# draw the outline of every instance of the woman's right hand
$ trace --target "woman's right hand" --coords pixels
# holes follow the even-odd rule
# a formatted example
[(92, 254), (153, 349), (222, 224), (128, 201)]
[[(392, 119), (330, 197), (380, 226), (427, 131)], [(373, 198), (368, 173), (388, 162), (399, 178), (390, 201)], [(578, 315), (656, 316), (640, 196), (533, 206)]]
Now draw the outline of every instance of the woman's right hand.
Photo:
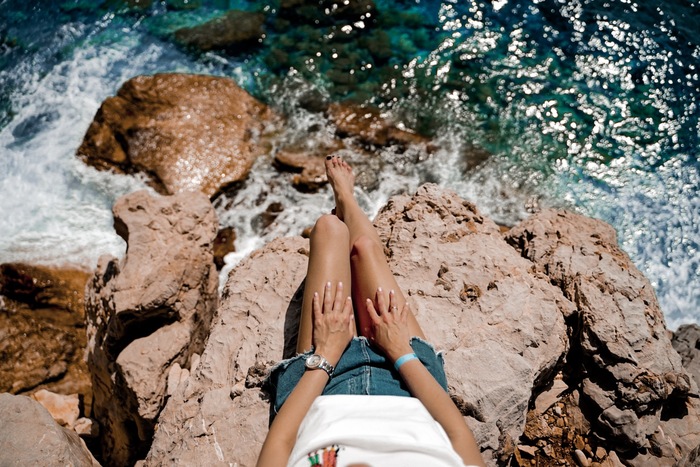
[(318, 292), (314, 293), (312, 305), (313, 319), (313, 337), (314, 351), (328, 360), (332, 365), (336, 365), (354, 335), (353, 319), (354, 319), (352, 303), (350, 297), (343, 293), (344, 288), (342, 282), (338, 282), (335, 297), (332, 296), (331, 283), (327, 282), (323, 291), (323, 298), (319, 296)]
[(392, 289), (389, 293), (389, 301), (387, 305), (383, 291), (379, 288), (376, 294), (376, 309), (372, 300), (368, 299), (366, 304), (368, 312), (372, 322), (373, 334), (371, 341), (380, 348), (391, 361), (394, 362), (403, 355), (413, 352), (410, 342), (410, 335), (408, 321), (409, 307), (407, 303), (400, 307), (396, 304), (397, 300), (395, 293)]

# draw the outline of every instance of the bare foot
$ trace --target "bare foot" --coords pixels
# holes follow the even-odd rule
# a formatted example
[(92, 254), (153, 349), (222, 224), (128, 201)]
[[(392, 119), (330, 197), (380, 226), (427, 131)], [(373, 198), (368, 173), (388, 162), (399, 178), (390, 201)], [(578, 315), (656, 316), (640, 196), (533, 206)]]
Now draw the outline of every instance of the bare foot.
[(326, 171), (328, 180), (333, 190), (336, 204), (335, 210), (335, 214), (339, 219), (344, 220), (343, 213), (343, 206), (345, 202), (354, 199), (354, 187), (355, 177), (350, 166), (344, 160), (337, 156), (327, 156), (325, 163)]

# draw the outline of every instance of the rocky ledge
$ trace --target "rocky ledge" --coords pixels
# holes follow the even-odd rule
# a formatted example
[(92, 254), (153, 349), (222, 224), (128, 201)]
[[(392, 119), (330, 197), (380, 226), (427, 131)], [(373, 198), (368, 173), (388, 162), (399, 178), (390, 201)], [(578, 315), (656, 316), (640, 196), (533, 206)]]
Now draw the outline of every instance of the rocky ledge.
[[(78, 153), (97, 166), (130, 173), (144, 171), (164, 196), (141, 191), (121, 198), (114, 207), (115, 229), (129, 244), (124, 258), (102, 257), (92, 274), (13, 264), (0, 269), (3, 362), (0, 381), (11, 394), (0, 397), (0, 459), (19, 463), (93, 465), (97, 462), (76, 432), (81, 434), (97, 459), (105, 465), (253, 465), (268, 428), (269, 405), (263, 382), (270, 365), (293, 354), (304, 277), (308, 258), (308, 239), (297, 237), (280, 238), (249, 255), (230, 272), (220, 297), (214, 250), (234, 237), (231, 231), (217, 237), (218, 222), (209, 198), (242, 178), (265, 146), (264, 129), (278, 118), (227, 79), (158, 74), (133, 79), (103, 104)], [(700, 326), (685, 326), (674, 335), (667, 329), (651, 285), (619, 247), (613, 229), (605, 223), (565, 211), (543, 210), (506, 232), (455, 193), (427, 183), (414, 194), (393, 197), (374, 220), (393, 269), (429, 339), (445, 353), (450, 394), (472, 428), (489, 465), (696, 466), (700, 455), (700, 402), (698, 398)], [(294, 147), (276, 149), (275, 166), (297, 172), (299, 189), (311, 189), (325, 181), (317, 174), (323, 155), (347, 147), (367, 156), (380, 144), (416, 146), (430, 152), (430, 141), (397, 128), (368, 111), (330, 106), (326, 116), (335, 123), (335, 139), (308, 156)], [(218, 127), (206, 141), (194, 137), (198, 127), (208, 124)], [(88, 356), (83, 378), (72, 378), (71, 365), (81, 366), (83, 349)], [(51, 448), (34, 452), (27, 447), (46, 434)], [(228, 103), (210, 115), (207, 110), (224, 97)], [(63, 426), (50, 423), (42, 403)], [(38, 388), (73, 395), (62, 399)], [(40, 359), (33, 357), (35, 350), (45, 348)], [(382, 169), (367, 162), (371, 174)], [(202, 170), (179, 170), (193, 164)], [(178, 141), (173, 134), (191, 136)]]
[[(490, 465), (671, 465), (693, 465), (700, 443), (700, 423), (697, 384), (674, 348), (650, 284), (617, 245), (613, 230), (607, 224), (564, 211), (541, 211), (504, 234), (472, 204), (434, 185), (423, 185), (414, 196), (394, 196), (375, 220), (395, 273), (427, 335), (445, 354), (450, 394), (470, 424)], [(292, 354), (308, 252), (308, 241), (301, 237), (280, 238), (250, 255), (231, 272), (218, 304), (212, 246), (216, 231), (216, 217), (206, 197), (199, 195), (157, 196), (138, 191), (121, 199), (115, 207), (115, 224), (130, 245), (124, 259), (103, 258), (87, 287), (88, 359), (94, 387), (93, 416), (99, 421), (103, 463), (111, 465), (253, 465), (267, 430), (269, 405), (262, 383), (270, 365)], [(697, 334), (683, 333), (679, 344), (686, 362), (697, 362)]]

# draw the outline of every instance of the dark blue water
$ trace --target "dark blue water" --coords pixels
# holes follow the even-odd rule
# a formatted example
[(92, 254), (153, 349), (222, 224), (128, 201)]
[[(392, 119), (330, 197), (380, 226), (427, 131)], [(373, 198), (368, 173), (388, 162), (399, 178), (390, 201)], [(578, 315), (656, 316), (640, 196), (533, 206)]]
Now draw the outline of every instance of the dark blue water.
[[(321, 138), (330, 130), (320, 110), (330, 102), (347, 100), (371, 104), (406, 127), (434, 137), (441, 149), (432, 156), (410, 161), (388, 150), (379, 154), (385, 164), (379, 185), (360, 193), (370, 212), (392, 194), (431, 180), (454, 189), (499, 221), (513, 224), (535, 207), (562, 206), (605, 220), (615, 226), (621, 244), (641, 270), (651, 279), (670, 325), (700, 320), (699, 188), (700, 90), (700, 7), (696, 1), (657, 2), (609, 1), (464, 1), (354, 0), (345, 5), (322, 0), (306, 8), (284, 8), (289, 1), (266, 2), (213, 0), (28, 2), (0, 0), (0, 219), (0, 260), (75, 261), (92, 265), (99, 254), (123, 252), (123, 244), (112, 234), (109, 207), (117, 196), (143, 186), (141, 181), (93, 171), (76, 162), (73, 154), (100, 103), (132, 75), (171, 71), (206, 73), (231, 77), (255, 96), (290, 114), (288, 139)], [(327, 207), (326, 193), (314, 195), (264, 188), (281, 175), (262, 162), (221, 220), (239, 229), (239, 249), (244, 252), (275, 235), (292, 232)], [(176, 31), (205, 23), (232, 10), (263, 13), (264, 38), (221, 50), (204, 51), (178, 41)], [(257, 209), (252, 201), (263, 191), (287, 205), (288, 224), (263, 233), (251, 227), (251, 219), (239, 211)], [(470, 162), (469, 147), (484, 148), (491, 156)], [(315, 207), (299, 211), (292, 207), (307, 202)]]

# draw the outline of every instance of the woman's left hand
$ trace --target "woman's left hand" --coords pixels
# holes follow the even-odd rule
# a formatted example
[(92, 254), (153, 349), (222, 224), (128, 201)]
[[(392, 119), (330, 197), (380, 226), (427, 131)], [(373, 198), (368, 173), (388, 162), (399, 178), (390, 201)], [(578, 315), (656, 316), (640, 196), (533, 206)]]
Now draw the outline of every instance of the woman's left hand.
[(327, 282), (324, 288), (322, 299), (316, 291), (314, 295), (312, 304), (313, 318), (313, 341), (315, 352), (328, 360), (332, 365), (336, 365), (354, 334), (352, 301), (349, 295), (343, 293), (344, 288), (342, 282), (338, 282), (335, 297), (332, 296), (331, 283)]

